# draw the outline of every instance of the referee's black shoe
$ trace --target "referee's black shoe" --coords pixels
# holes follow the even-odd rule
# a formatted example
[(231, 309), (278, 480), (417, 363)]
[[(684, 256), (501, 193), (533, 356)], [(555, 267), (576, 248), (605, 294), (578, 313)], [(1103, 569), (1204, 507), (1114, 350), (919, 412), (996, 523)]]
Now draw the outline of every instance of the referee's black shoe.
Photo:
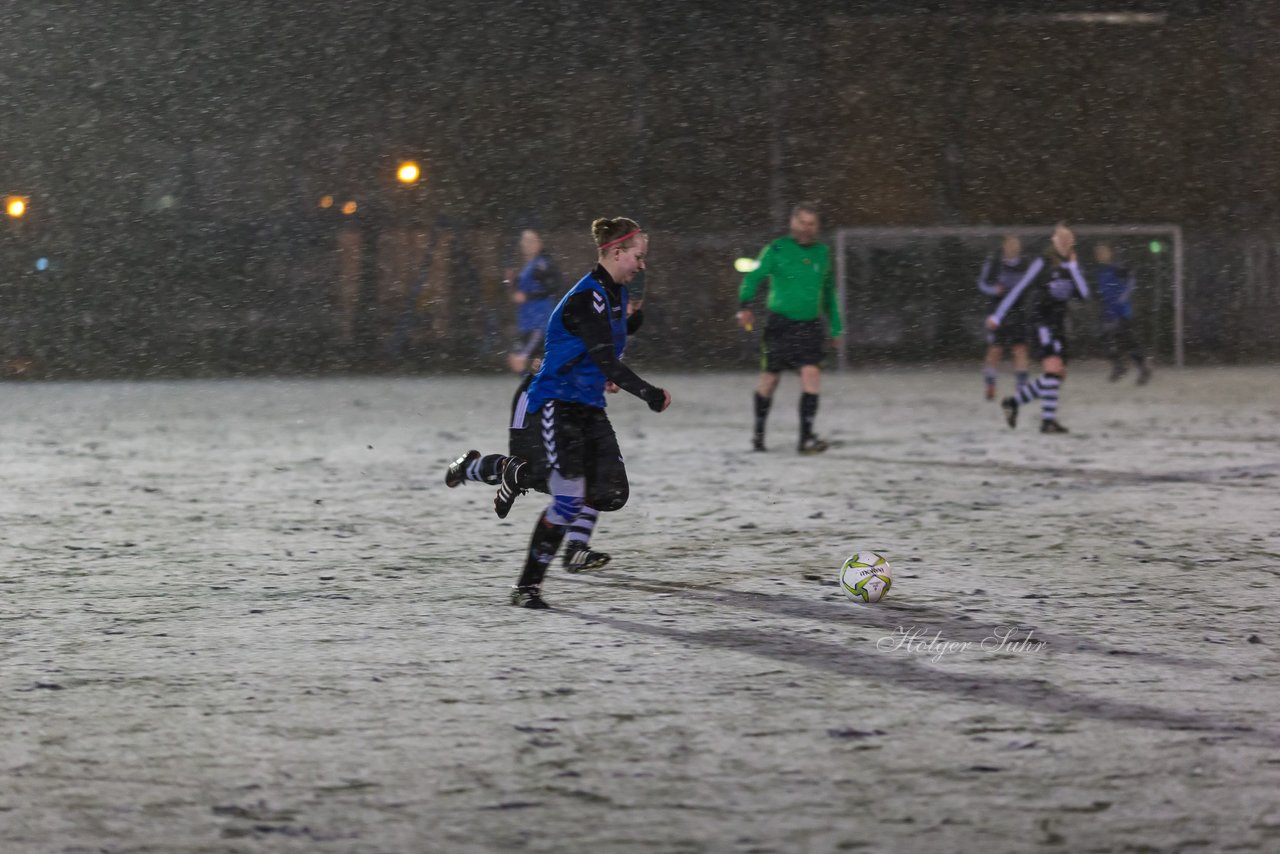
[(1068, 428), (1062, 425), (1055, 419), (1044, 419), (1041, 423), (1040, 432), (1048, 434), (1065, 434), (1069, 432)]
[(752, 441), (752, 450), (756, 452), (766, 452), (765, 437), (763, 433), (754, 433)]
[(475, 461), (479, 459), (481, 455), (478, 450), (471, 450), (451, 463), (446, 471), (445, 482), (449, 488), (454, 488), (462, 484), (466, 479), (466, 469)]
[(506, 518), (516, 498), (528, 490), (519, 485), (521, 471), (528, 465), (526, 461), (518, 457), (511, 456), (505, 460), (501, 475), (501, 481), (494, 499), (494, 507), (496, 515), (500, 518)]
[(815, 455), (826, 451), (830, 446), (829, 442), (814, 436), (808, 436), (800, 440), (798, 447), (798, 452), (802, 455)]
[(1018, 400), (1014, 397), (1006, 397), (1001, 402), (1001, 407), (1004, 413), (1007, 424), (1011, 428), (1016, 428), (1019, 406)]

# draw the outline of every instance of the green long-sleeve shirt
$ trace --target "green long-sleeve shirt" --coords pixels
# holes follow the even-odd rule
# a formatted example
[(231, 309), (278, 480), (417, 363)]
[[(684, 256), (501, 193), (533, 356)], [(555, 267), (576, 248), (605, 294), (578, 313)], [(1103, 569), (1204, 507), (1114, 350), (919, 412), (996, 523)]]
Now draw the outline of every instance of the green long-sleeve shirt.
[(758, 268), (744, 276), (739, 292), (739, 302), (745, 306), (753, 299), (760, 285), (767, 277), (770, 281), (767, 308), (769, 312), (797, 321), (815, 320), (825, 315), (828, 321), (831, 337), (838, 337), (843, 330), (836, 295), (832, 260), (827, 246), (819, 242), (803, 246), (787, 235), (769, 243), (760, 253)]

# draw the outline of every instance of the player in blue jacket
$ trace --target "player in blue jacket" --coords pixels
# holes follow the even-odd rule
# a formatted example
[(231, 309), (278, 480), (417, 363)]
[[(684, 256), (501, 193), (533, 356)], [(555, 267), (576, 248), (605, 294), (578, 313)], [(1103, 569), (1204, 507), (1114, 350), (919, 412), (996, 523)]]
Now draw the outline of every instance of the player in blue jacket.
[(1113, 365), (1109, 380), (1115, 382), (1127, 373), (1126, 356), (1133, 361), (1138, 370), (1137, 383), (1143, 385), (1149, 381), (1151, 374), (1150, 365), (1134, 333), (1132, 297), (1136, 286), (1135, 277), (1129, 269), (1113, 264), (1113, 248), (1108, 243), (1097, 243), (1093, 252), (1097, 263), (1095, 271), (1099, 299), (1103, 314), (1102, 325), (1108, 358)]
[(543, 362), (513, 416), (512, 429), (524, 427), (531, 418), (541, 441), (537, 460), (513, 456), (506, 458), (494, 504), (497, 515), (505, 519), (516, 497), (544, 480), (552, 500), (535, 525), (522, 573), (512, 591), (511, 604), (528, 608), (547, 608), (540, 589), (548, 566), (569, 530), (593, 526), (596, 514), (620, 509), (627, 501), (630, 487), (616, 437), (605, 411), (605, 395), (613, 386), (642, 398), (655, 413), (665, 410), (671, 403), (670, 393), (643, 380), (621, 361), (629, 326), (638, 326), (641, 312), (628, 313), (628, 284), (644, 268), (649, 238), (635, 221), (624, 217), (595, 219), (591, 230), (598, 253), (598, 264), (559, 301), (548, 322)]
[[(485, 454), (473, 449), (453, 460), (446, 469), (445, 484), (452, 489), (473, 481), (494, 486), (502, 484), (502, 472), (511, 458), (520, 458), (532, 467), (522, 473), (522, 480), (533, 490), (549, 494), (547, 461), (542, 451), (543, 444), (539, 421), (527, 417), (529, 388), (536, 374), (526, 373), (513, 398), (509, 423), (508, 454)], [(611, 561), (611, 555), (590, 547), (599, 510), (584, 504), (578, 516), (568, 525), (563, 560), (565, 571), (572, 573), (601, 569)], [(635, 334), (644, 322), (638, 299), (628, 299), (627, 336)], [(606, 384), (606, 392), (615, 393), (620, 390), (615, 384)]]
[(527, 228), (521, 233), (520, 246), (523, 263), (512, 284), (512, 299), (517, 305), (517, 322), (518, 336), (508, 356), (509, 366), (513, 372), (522, 374), (531, 368), (541, 346), (547, 322), (561, 288), (561, 276), (550, 257), (544, 250), (543, 242), (538, 232)]

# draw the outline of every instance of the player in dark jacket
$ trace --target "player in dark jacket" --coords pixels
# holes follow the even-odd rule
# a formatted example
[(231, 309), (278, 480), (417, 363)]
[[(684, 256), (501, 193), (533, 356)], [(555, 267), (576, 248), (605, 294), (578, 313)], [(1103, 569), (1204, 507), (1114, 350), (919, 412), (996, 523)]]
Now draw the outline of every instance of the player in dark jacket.
[[(1027, 319), (1024, 306), (1025, 300), (1020, 300), (1004, 318), (998, 329), (986, 331), (987, 349), (983, 372), (986, 400), (995, 399), (999, 363), (1007, 349), (1012, 352), (1015, 369), (1016, 390), (1020, 390), (1027, 384), (1029, 361)], [(978, 290), (990, 298), (990, 313), (994, 313), (1005, 296), (1021, 281), (1031, 262), (1023, 253), (1021, 241), (1015, 234), (1004, 237), (1001, 252), (985, 259), (978, 281)]]
[(1134, 332), (1132, 296), (1136, 286), (1135, 278), (1130, 269), (1113, 264), (1113, 249), (1108, 243), (1098, 243), (1094, 250), (1096, 263), (1095, 275), (1103, 316), (1102, 325), (1108, 358), (1113, 365), (1109, 379), (1113, 382), (1121, 378), (1127, 371), (1126, 356), (1133, 361), (1138, 370), (1137, 383), (1142, 385), (1149, 381), (1151, 374), (1150, 365)]

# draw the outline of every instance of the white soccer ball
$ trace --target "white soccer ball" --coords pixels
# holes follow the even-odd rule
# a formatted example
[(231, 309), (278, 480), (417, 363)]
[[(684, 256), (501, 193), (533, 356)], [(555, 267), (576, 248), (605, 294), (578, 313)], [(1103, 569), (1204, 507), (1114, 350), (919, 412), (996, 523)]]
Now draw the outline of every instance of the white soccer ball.
[(892, 585), (892, 569), (886, 557), (874, 552), (859, 552), (848, 558), (841, 567), (839, 573), (839, 583), (845, 594), (856, 603), (874, 603), (880, 601), (889, 591)]

